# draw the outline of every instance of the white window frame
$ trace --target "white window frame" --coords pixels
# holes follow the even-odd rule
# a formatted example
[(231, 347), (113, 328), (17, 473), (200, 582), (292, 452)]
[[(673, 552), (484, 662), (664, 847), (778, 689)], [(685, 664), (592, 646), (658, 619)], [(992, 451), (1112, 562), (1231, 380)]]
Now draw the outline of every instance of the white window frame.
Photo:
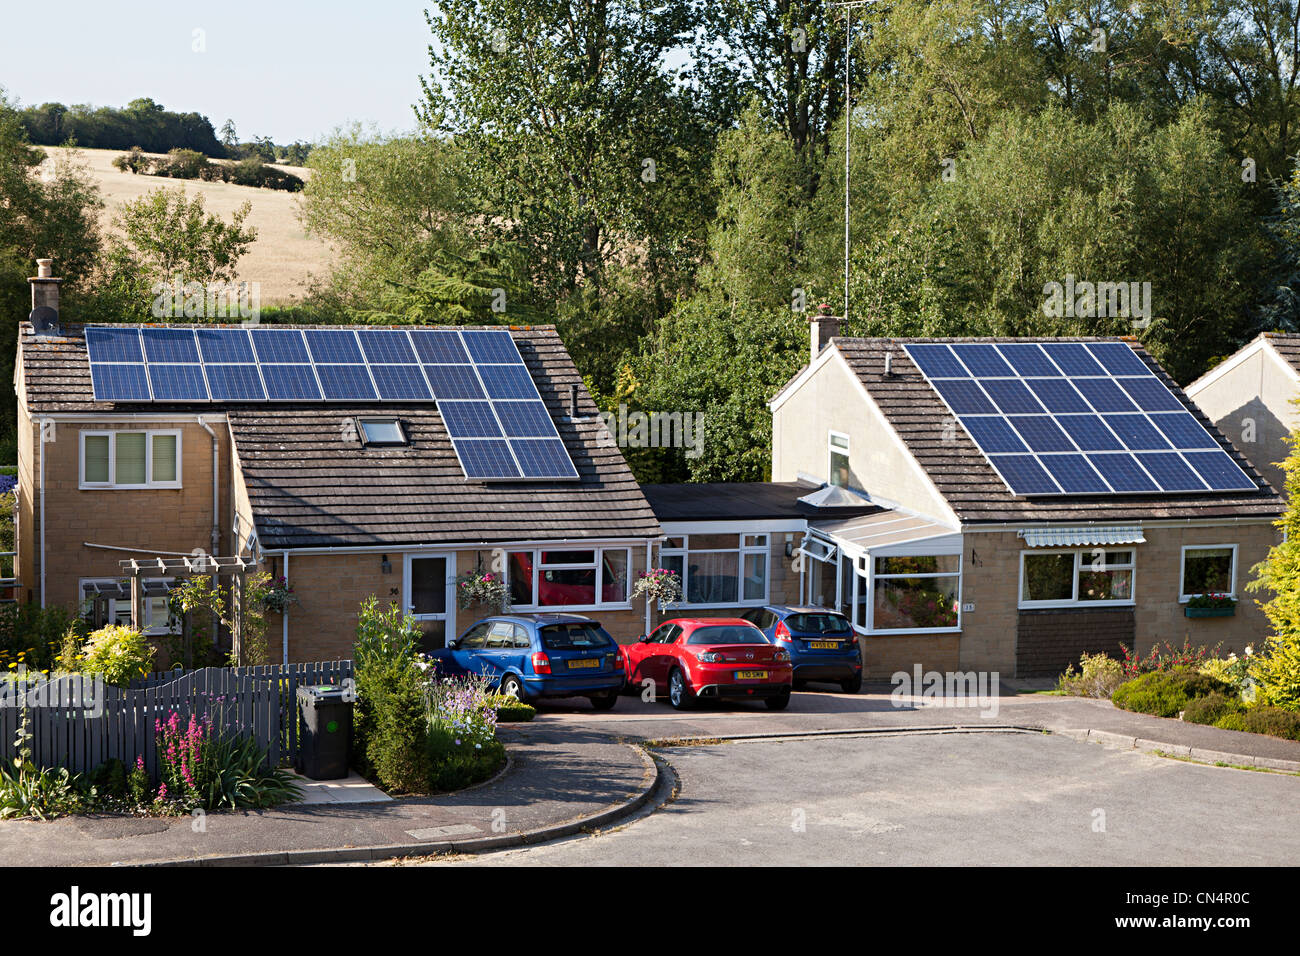
[[(409, 445), (409, 437), (401, 420), (397, 418), (388, 418), (376, 416), (366, 416), (355, 419), (364, 447), (400, 447)], [(380, 426), (390, 426), (396, 430), (398, 436), (397, 440), (387, 440), (372, 438), (366, 428), (367, 423)]]
[(1193, 545), (1186, 545), (1181, 548), (1180, 561), (1179, 603), (1188, 603), (1192, 598), (1202, 596), (1201, 594), (1187, 594), (1185, 586), (1185, 576), (1187, 552), (1193, 551), (1229, 549), (1231, 551), (1230, 590), (1226, 593), (1232, 600), (1237, 600), (1236, 587), (1238, 560), (1238, 544)]
[[(142, 599), (142, 610), (144, 618), (142, 632), (145, 636), (160, 636), (172, 634), (169, 625), (170, 616), (160, 623), (154, 622), (149, 596)], [(84, 597), (86, 585), (119, 585), (130, 582), (125, 578), (78, 578), (79, 615), (83, 617), (88, 613), (87, 602)], [(108, 617), (110, 622), (116, 623), (118, 598), (109, 598)], [(170, 589), (176, 579), (171, 577), (142, 579), (142, 583), (166, 583)], [(127, 611), (130, 611), (130, 601), (126, 598)]]
[[(866, 628), (854, 624), (854, 631), (869, 636), (897, 636), (960, 633), (962, 629), (962, 593), (964, 585), (964, 552), (947, 550), (919, 551), (911, 549), (897, 551), (891, 549), (875, 552), (868, 551), (856, 559), (852, 578), (855, 591), (847, 605), (851, 623), (856, 605), (859, 588), (864, 588), (866, 599), (864, 609)], [(884, 580), (922, 578), (949, 578), (956, 577), (958, 584), (956, 597), (957, 609), (957, 623), (951, 627), (929, 628), (896, 628), (876, 629), (874, 617), (874, 588), (877, 578)], [(909, 557), (958, 557), (958, 568), (954, 571), (928, 572), (922, 573), (878, 574), (875, 569), (876, 558)], [(865, 560), (865, 572), (861, 566)]]
[[(1019, 609), (1080, 608), (1135, 606), (1137, 589), (1137, 549), (1132, 545), (1112, 545), (1080, 549), (1071, 548), (1057, 549), (1025, 549), (1020, 552), (1017, 599)], [(1072, 579), (1072, 597), (1067, 600), (1043, 600), (1033, 601), (1025, 599), (1025, 571), (1026, 559), (1030, 556), (1043, 556), (1069, 554), (1074, 555), (1074, 567)], [(1099, 552), (1103, 554), (1103, 563), (1101, 570), (1126, 570), (1130, 572), (1130, 587), (1131, 595), (1129, 599), (1091, 600), (1080, 600), (1078, 596), (1080, 573), (1084, 570), (1085, 558)], [(1129, 563), (1106, 565), (1104, 555), (1107, 551), (1126, 551), (1133, 555)]]
[[(833, 461), (834, 455), (838, 453), (843, 455), (847, 461), (850, 456), (850, 438), (848, 434), (828, 429), (827, 438), (827, 462), (826, 481), (828, 485), (833, 484), (832, 479), (834, 474)], [(836, 446), (836, 440), (842, 440), (843, 444), (842, 449)]]
[[(765, 531), (734, 532), (737, 545), (733, 548), (705, 548), (692, 551), (690, 544), (691, 534), (673, 535), (682, 539), (681, 548), (660, 548), (661, 566), (663, 557), (682, 557), (682, 598), (678, 606), (700, 609), (721, 609), (737, 607), (760, 607), (768, 604), (771, 590), (772, 559), (771, 552), (772, 532)], [(733, 602), (694, 603), (689, 601), (689, 557), (690, 553), (701, 554), (735, 554), (737, 558), (736, 582), (737, 586), (737, 600)], [(757, 554), (764, 555), (763, 597), (745, 599), (745, 558)], [(746, 539), (760, 536), (764, 539), (762, 544), (746, 544)], [(715, 534), (734, 534), (729, 532), (696, 532), (711, 536)]]
[[(631, 609), (630, 593), (634, 584), (632, 577), (632, 548), (628, 546), (595, 546), (580, 543), (572, 544), (566, 543), (544, 548), (506, 548), (506, 564), (505, 583), (508, 593), (511, 586), (511, 571), (509, 555), (515, 553), (527, 553), (531, 555), (531, 592), (535, 602), (539, 594), (540, 574), (542, 570), (541, 554), (563, 551), (594, 551), (594, 563), (562, 563), (548, 562), (544, 567), (549, 570), (595, 570), (598, 603), (568, 605), (512, 604), (512, 610), (544, 613), (609, 609)], [(604, 601), (604, 588), (603, 573), (605, 553), (620, 552), (625, 553), (625, 573), (624, 592), (627, 596), (623, 601)]]
[[(89, 490), (177, 489), (182, 488), (183, 438), (181, 429), (145, 429), (128, 428), (111, 430), (82, 430), (79, 434), (79, 490)], [(116, 479), (116, 436), (122, 433), (133, 434), (145, 434), (145, 484), (117, 484)], [(152, 480), (154, 437), (168, 435), (176, 437), (176, 479), (171, 481), (156, 481)], [(91, 482), (86, 480), (86, 458), (85, 445), (87, 437), (108, 437), (109, 444), (108, 455), (109, 478), (108, 482)]]

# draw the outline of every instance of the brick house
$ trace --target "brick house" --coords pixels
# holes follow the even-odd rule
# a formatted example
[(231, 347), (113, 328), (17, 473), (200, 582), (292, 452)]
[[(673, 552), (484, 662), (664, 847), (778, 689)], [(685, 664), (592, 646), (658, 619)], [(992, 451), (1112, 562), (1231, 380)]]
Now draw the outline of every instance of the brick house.
[[(77, 607), (104, 620), (130, 620), (131, 605), (121, 563), (205, 553), (242, 557), (292, 584), (299, 602), (268, 622), (272, 659), (317, 660), (350, 656), (358, 603), (373, 593), (414, 613), (433, 647), (470, 622), (470, 613), (456, 608), (455, 575), (478, 567), (505, 572), (516, 608), (590, 612), (624, 640), (646, 629), (649, 612), (629, 599), (635, 576), (648, 565), (661, 529), (552, 326), (490, 330), (507, 337), (515, 366), (496, 366), (498, 383), (480, 386), (473, 365), (419, 365), (429, 354), (405, 352), (410, 364), (328, 365), (313, 350), (308, 364), (270, 366), (252, 335), (266, 330), (224, 326), (113, 326), (113, 348), (130, 339), (132, 354), (110, 355), (93, 376), (86, 328), (57, 322), (57, 284), (45, 266), (33, 283), (33, 321), (21, 325), (15, 376), (18, 409), (17, 570), (24, 600)], [(535, 390), (532, 401), (465, 401), (457, 408), (464, 441), (453, 441), (441, 407), (429, 398), (383, 399), (384, 390), (425, 382), (436, 373), (461, 387)], [(490, 406), (558, 436), (555, 441), (476, 438)], [(167, 632), (166, 577), (149, 578), (145, 570), (143, 614), (147, 631)], [(355, 373), (378, 400), (330, 400), (325, 373)], [(360, 330), (367, 360), (371, 343), (409, 350), (410, 336), (447, 330), (405, 328), (392, 332)], [(494, 449), (511, 464), (500, 480), (468, 478), (470, 454), (490, 463)], [(315, 400), (271, 399), (271, 368), (279, 385), (322, 382)], [(572, 475), (529, 480), (532, 457), (555, 454)], [(257, 354), (243, 366), (209, 361), (208, 341)], [(217, 400), (243, 368), (262, 400)], [(95, 390), (132, 387), (133, 375), (149, 386), (132, 400), (107, 400)], [(335, 326), (321, 342), (353, 348), (351, 328)], [(317, 347), (308, 328), (278, 326), (280, 331)]]
[[(1133, 339), (908, 340), (836, 338), (838, 320), (822, 314), (813, 320), (810, 362), (773, 398), (773, 481), (841, 487), (883, 511), (845, 520), (811, 520), (800, 551), (805, 557), (797, 599), (839, 607), (862, 636), (867, 672), (879, 675), (921, 664), (941, 671), (978, 669), (1025, 677), (1055, 676), (1084, 652), (1117, 651), (1120, 642), (1144, 652), (1158, 642), (1218, 645), (1239, 651), (1266, 633), (1266, 619), (1241, 587), (1274, 542), (1282, 500)], [(1201, 618), (1186, 609), (1194, 593), (1231, 592), (1240, 602), (1231, 616)], [(913, 354), (932, 366), (924, 374)]]
[(1186, 394), (1277, 490), (1284, 489), (1284, 475), (1279, 465), (1290, 451), (1285, 439), (1300, 425), (1300, 411), (1293, 402), (1300, 396), (1300, 334), (1264, 333), (1186, 387)]

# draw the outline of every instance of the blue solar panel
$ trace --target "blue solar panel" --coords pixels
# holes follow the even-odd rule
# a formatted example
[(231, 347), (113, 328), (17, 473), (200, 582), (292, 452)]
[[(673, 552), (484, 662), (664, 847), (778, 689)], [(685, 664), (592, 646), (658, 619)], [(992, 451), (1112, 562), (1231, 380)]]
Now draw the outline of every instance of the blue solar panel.
[(267, 392), (268, 398), (272, 400), (304, 400), (315, 401), (323, 398), (312, 366), (305, 364), (262, 364), (261, 369)]
[(1082, 378), (1072, 381), (1076, 388), (1098, 412), (1116, 412), (1137, 411), (1136, 407), (1123, 391), (1113, 380)]
[(968, 379), (934, 380), (932, 385), (946, 401), (953, 412), (960, 416), (975, 414), (997, 414), (997, 409), (974, 381)]
[(1150, 369), (1129, 346), (1121, 343), (1090, 343), (1087, 347), (1092, 356), (1112, 375), (1144, 375), (1149, 376), (1153, 374)]
[(209, 401), (209, 395), (201, 364), (150, 364), (148, 370), (153, 396), (155, 401)]
[(390, 400), (427, 401), (432, 397), (419, 365), (380, 365), (376, 364), (369, 367), (381, 399)]
[(185, 328), (151, 328), (140, 329), (147, 363), (179, 363), (196, 364), (200, 361), (193, 330)]
[(461, 335), (473, 361), (479, 364), (505, 363), (510, 364), (522, 364), (523, 360), (509, 331), (502, 329), (490, 330), (462, 330)]
[(974, 377), (1014, 377), (1016, 373), (998, 353), (997, 349), (992, 345), (963, 343), (951, 345), (953, 351)]
[(250, 364), (207, 364), (205, 368), (211, 394), (214, 401), (264, 401), (266, 397), (257, 365)]
[(504, 401), (494, 403), (494, 408), (501, 423), (506, 436), (514, 438), (525, 437), (557, 437), (556, 428), (544, 404), (540, 401)]
[(1152, 422), (1174, 447), (1185, 449), (1208, 448), (1216, 449), (1221, 447), (1218, 441), (1206, 431), (1194, 417), (1186, 412), (1178, 413), (1156, 413), (1149, 416)]
[(366, 366), (362, 365), (332, 364), (317, 364), (316, 368), (325, 400), (373, 400), (377, 397)]
[(502, 436), (501, 429), (493, 413), (491, 403), (483, 401), (454, 401), (439, 403), (439, 410), (449, 433), (453, 439), (495, 437)]
[(94, 398), (99, 401), (148, 401), (152, 398), (144, 364), (100, 364), (91, 365), (92, 386)]
[(424, 365), (424, 371), (433, 389), (435, 400), (453, 399), (483, 399), (485, 395), (474, 367), (467, 365)]
[(906, 351), (913, 361), (929, 379), (961, 377), (969, 377), (969, 373), (956, 359), (947, 345), (928, 344), (924, 345), (908, 345)]
[(1068, 381), (1061, 379), (1040, 378), (1027, 380), (1028, 387), (1048, 411), (1056, 413), (1081, 413), (1090, 411), (1090, 407)]
[(1056, 417), (1056, 422), (1082, 451), (1100, 451), (1121, 450), (1126, 446), (1106, 427), (1101, 418), (1094, 415), (1063, 415)]
[(456, 450), (461, 462), (463, 470), (467, 477), (487, 479), (516, 479), (522, 476), (508, 445), (504, 439), (472, 439), (456, 442)]
[(1146, 493), (1158, 491), (1158, 487), (1129, 454), (1097, 454), (1088, 456), (1089, 461), (1117, 493)]
[(968, 417), (960, 420), (980, 448), (987, 453), (1026, 453), (1027, 448), (1005, 419), (998, 417)]
[(1093, 494), (1108, 492), (1110, 488), (1087, 462), (1084, 456), (1073, 454), (1043, 455), (1040, 460), (1065, 493)]
[(521, 365), (480, 365), (478, 370), (489, 398), (497, 399), (526, 399), (539, 397), (536, 388), (525, 366)]
[(437, 364), (470, 364), (470, 359), (458, 332), (450, 330), (411, 330), (410, 335), (422, 363)]
[(1184, 409), (1182, 402), (1168, 390), (1162, 382), (1153, 376), (1142, 378), (1117, 378), (1116, 380), (1143, 411), (1180, 411)]
[(989, 460), (1015, 495), (1055, 494), (1059, 492), (1059, 488), (1035, 457), (1028, 455), (990, 455)]
[(1129, 450), (1156, 451), (1168, 450), (1171, 446), (1160, 434), (1158, 430), (1142, 415), (1131, 414), (1127, 415), (1108, 415), (1103, 417), (1106, 423), (1119, 437)]
[(1076, 343), (1044, 343), (1042, 347), (1052, 361), (1069, 377), (1106, 376), (1107, 372), (1091, 355), (1083, 344)]
[(386, 329), (361, 329), (356, 332), (367, 360), (373, 364), (416, 364), (417, 358), (405, 331)]
[(1137, 459), (1165, 491), (1194, 491), (1204, 490), (1206, 486), (1176, 452), (1147, 452), (1134, 454)]
[(1204, 452), (1185, 452), (1184, 457), (1213, 490), (1219, 491), (1234, 490), (1256, 490), (1257, 486), (1227, 453), (1221, 450)]
[(251, 364), (256, 361), (247, 331), (243, 329), (215, 328), (196, 330), (195, 334), (204, 364)]
[(1075, 447), (1053, 419), (1045, 415), (1008, 417), (1008, 420), (1033, 452), (1051, 452), (1074, 451)]
[(349, 329), (306, 329), (303, 333), (314, 362), (318, 365), (363, 364), (364, 359), (353, 331)]
[(510, 444), (520, 465), (524, 477), (541, 479), (546, 478), (577, 478), (577, 472), (562, 442), (556, 439), (513, 439)]
[(136, 328), (91, 327), (85, 330), (89, 362), (93, 363), (143, 363), (144, 358), (140, 343), (139, 332)]
[(1043, 407), (1033, 396), (1024, 382), (1012, 379), (990, 379), (982, 382), (985, 391), (1004, 414), (1038, 414), (1044, 411)]
[(998, 346), (1000, 352), (1020, 375), (1027, 377), (1059, 377), (1062, 373), (1047, 357), (1037, 344), (1019, 343), (1021, 344), (1002, 344)]
[(262, 363), (285, 364), (304, 364), (310, 362), (310, 357), (300, 330), (296, 329), (283, 329), (257, 328), (250, 331), (258, 361)]

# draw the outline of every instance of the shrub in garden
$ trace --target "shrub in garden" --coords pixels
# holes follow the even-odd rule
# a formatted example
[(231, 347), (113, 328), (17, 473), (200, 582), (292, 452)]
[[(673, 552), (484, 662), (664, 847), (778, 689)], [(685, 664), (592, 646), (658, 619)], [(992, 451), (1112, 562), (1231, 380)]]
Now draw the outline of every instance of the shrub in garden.
[(1106, 699), (1110, 698), (1115, 689), (1124, 681), (1124, 673), (1121, 663), (1105, 654), (1083, 654), (1080, 663), (1080, 671), (1077, 675), (1072, 664), (1058, 681), (1058, 691), (1070, 695)]
[(1256, 706), (1237, 713), (1224, 714), (1214, 725), (1221, 728), (1263, 734), (1294, 740), (1300, 740), (1300, 714), (1272, 706)]
[(160, 773), (159, 799), (173, 802), (183, 808), (201, 807), (206, 810), (266, 807), (295, 799), (302, 793), (286, 770), (267, 767), (267, 752), (252, 737), (215, 733), (212, 719), (192, 716), (185, 723), (174, 711), (166, 721), (158, 720), (156, 726)]
[(1175, 717), (1186, 707), (1188, 700), (1218, 692), (1225, 695), (1232, 693), (1231, 686), (1213, 677), (1184, 667), (1170, 671), (1150, 671), (1118, 686), (1112, 696), (1112, 702), (1122, 709), (1165, 717)]
[(365, 775), (373, 775), (385, 789), (403, 792), (422, 792), (428, 787), (429, 759), (426, 743), (426, 680), (417, 662), (416, 643), (419, 631), (415, 620), (394, 605), (382, 612), (374, 595), (361, 605), (353, 654), (357, 699), (354, 709), (354, 762)]
[(520, 701), (516, 698), (499, 695), (491, 695), (486, 703), (495, 710), (497, 723), (510, 722), (523, 722), (530, 721), (535, 717), (536, 709), (533, 705)]
[(1134, 650), (1121, 643), (1122, 655), (1121, 665), (1125, 676), (1129, 678), (1153, 671), (1161, 672), (1186, 667), (1199, 667), (1208, 660), (1216, 658), (1220, 644), (1211, 649), (1204, 646), (1192, 647), (1186, 638), (1182, 648), (1175, 648), (1165, 641), (1165, 653), (1161, 654), (1159, 645), (1153, 645), (1149, 653), (1144, 657), (1139, 657)]
[(82, 672), (100, 676), (106, 683), (125, 688), (131, 680), (149, 673), (152, 667), (154, 651), (139, 630), (119, 625), (110, 625), (91, 633), (83, 651)]
[(499, 768), (504, 760), (504, 747), (496, 738), (497, 711), (487, 682), (484, 678), (466, 677), (430, 681), (428, 685), (427, 704), (427, 747), (430, 767), (429, 786), (433, 791), (448, 791), (462, 788), (486, 779)]
[(1182, 719), (1186, 722), (1208, 725), (1215, 725), (1225, 716), (1242, 713), (1246, 708), (1238, 698), (1227, 696), (1216, 692), (1187, 702), (1182, 714)]
[(45, 608), (29, 603), (0, 604), (0, 669), (16, 670), (20, 665), (30, 671), (50, 671), (58, 666), (57, 658), (63, 643), (64, 636), (70, 628), (77, 628), (80, 636), (81, 626), (76, 617), (69, 609), (54, 605)]

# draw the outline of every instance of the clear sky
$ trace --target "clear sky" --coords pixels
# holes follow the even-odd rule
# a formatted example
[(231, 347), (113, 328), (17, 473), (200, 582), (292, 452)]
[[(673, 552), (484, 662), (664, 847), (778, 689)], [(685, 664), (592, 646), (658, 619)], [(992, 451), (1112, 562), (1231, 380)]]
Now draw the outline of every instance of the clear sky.
[(422, 14), (430, 0), (217, 0), (210, 2), (143, 0), (12, 0), (0, 18), (0, 86), (24, 106), (50, 102), (121, 106), (138, 97), (149, 97), (172, 110), (205, 114), (218, 130), (227, 118), (234, 119), (241, 141), (264, 135), (279, 143), (314, 140), (354, 120), (392, 132), (415, 127), (412, 105), (420, 98), (419, 74), (429, 72), (427, 51), (430, 35)]

